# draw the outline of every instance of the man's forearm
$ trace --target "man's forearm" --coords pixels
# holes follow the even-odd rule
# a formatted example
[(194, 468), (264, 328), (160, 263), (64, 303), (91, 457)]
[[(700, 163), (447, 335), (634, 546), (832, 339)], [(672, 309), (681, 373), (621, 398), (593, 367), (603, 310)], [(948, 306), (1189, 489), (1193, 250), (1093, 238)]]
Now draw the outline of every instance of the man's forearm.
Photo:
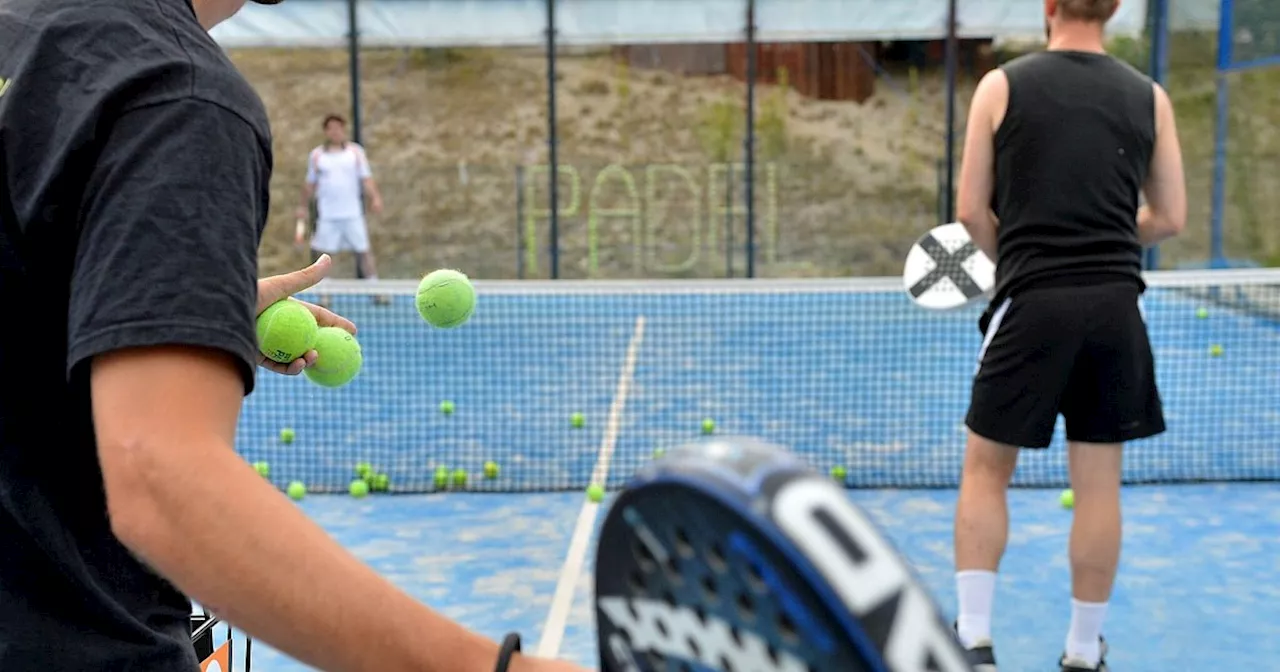
[(308, 209), (314, 195), (314, 186), (308, 184), (303, 187), (301, 194), (301, 198), (299, 206), (300, 211)]
[(961, 220), (974, 243), (986, 256), (994, 262), (997, 257), (997, 237), (998, 221), (993, 213), (989, 211), (967, 217)]
[(1137, 226), (1139, 241), (1143, 247), (1151, 247), (1177, 235), (1178, 228), (1168, 224), (1147, 206), (1142, 206), (1139, 210), (1137, 220)]
[(335, 672), (367, 670), (373, 655), (380, 670), (414, 672), (490, 672), (497, 657), (497, 645), (450, 621), (407, 596), (347, 552), (243, 462), (228, 445), (211, 445), (191, 460), (192, 445), (183, 450), (185, 462), (160, 465), (156, 472), (165, 477), (150, 479), (145, 488), (144, 519), (128, 526), (139, 531), (125, 540), (131, 549), (191, 596), (248, 633), (311, 665)]

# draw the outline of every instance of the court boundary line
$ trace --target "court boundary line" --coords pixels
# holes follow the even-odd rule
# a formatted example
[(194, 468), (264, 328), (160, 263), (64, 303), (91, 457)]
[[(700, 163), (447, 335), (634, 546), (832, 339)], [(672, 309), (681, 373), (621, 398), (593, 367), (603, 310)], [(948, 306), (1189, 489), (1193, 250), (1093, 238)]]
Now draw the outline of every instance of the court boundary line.
[[(560, 573), (536, 652), (537, 657), (554, 658), (558, 656), (576, 594), (578, 581), (590, 549), (590, 543), (600, 505), (586, 498), (580, 511)], [(625, 403), (633, 381), (640, 347), (643, 340), (646, 322), (645, 315), (638, 315), (615, 390), (602, 436), (600, 449), (593, 470), (590, 483), (604, 486), (607, 482), (610, 463), (615, 450)]]

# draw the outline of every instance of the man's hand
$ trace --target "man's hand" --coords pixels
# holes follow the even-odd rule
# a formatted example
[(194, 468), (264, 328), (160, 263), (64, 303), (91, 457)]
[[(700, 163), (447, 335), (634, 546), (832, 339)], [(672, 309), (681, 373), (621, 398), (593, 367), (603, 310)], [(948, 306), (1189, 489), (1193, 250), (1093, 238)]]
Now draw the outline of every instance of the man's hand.
[[(273, 276), (259, 280), (258, 287), (258, 299), (256, 313), (260, 314), (268, 307), (276, 302), (290, 297), (315, 285), (326, 277), (331, 267), (331, 258), (326, 253), (309, 267), (282, 275)], [(338, 327), (354, 335), (356, 331), (355, 325), (350, 321), (325, 308), (303, 301), (297, 302), (309, 309), (321, 327)], [(296, 375), (315, 362), (318, 354), (313, 350), (308, 352), (302, 357), (288, 364), (284, 364), (272, 361), (263, 356), (259, 355), (259, 365), (284, 375)]]
[(374, 214), (382, 215), (383, 209), (383, 203), (380, 195), (374, 194), (371, 199), (370, 207)]

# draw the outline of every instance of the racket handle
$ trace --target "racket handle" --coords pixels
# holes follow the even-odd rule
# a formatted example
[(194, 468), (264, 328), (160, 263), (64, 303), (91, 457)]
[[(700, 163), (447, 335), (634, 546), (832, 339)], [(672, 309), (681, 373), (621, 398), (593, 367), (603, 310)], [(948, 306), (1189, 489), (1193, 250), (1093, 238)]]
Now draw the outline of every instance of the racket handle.
[(497, 662), (496, 672), (507, 672), (512, 658), (517, 653), (521, 652), (521, 639), (518, 633), (509, 633), (505, 637), (502, 643)]
[(297, 218), (295, 225), (294, 241), (296, 245), (300, 245), (305, 241), (306, 225), (306, 220), (302, 218)]

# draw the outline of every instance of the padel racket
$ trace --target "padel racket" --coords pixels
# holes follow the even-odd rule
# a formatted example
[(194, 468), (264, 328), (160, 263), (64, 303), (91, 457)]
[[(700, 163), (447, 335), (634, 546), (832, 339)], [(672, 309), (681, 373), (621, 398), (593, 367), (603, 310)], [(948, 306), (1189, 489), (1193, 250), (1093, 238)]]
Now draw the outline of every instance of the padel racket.
[(600, 530), (596, 566), (595, 604), (602, 672), (963, 672), (972, 672), (954, 636), (907, 564), (840, 488), (779, 447), (748, 439), (723, 439), (673, 450), (644, 469), (616, 499)]
[(903, 272), (904, 288), (910, 298), (919, 306), (933, 310), (948, 310), (962, 307), (986, 295), (995, 283), (995, 264), (975, 245), (962, 223), (950, 223), (932, 229), (915, 242), (908, 253)]

